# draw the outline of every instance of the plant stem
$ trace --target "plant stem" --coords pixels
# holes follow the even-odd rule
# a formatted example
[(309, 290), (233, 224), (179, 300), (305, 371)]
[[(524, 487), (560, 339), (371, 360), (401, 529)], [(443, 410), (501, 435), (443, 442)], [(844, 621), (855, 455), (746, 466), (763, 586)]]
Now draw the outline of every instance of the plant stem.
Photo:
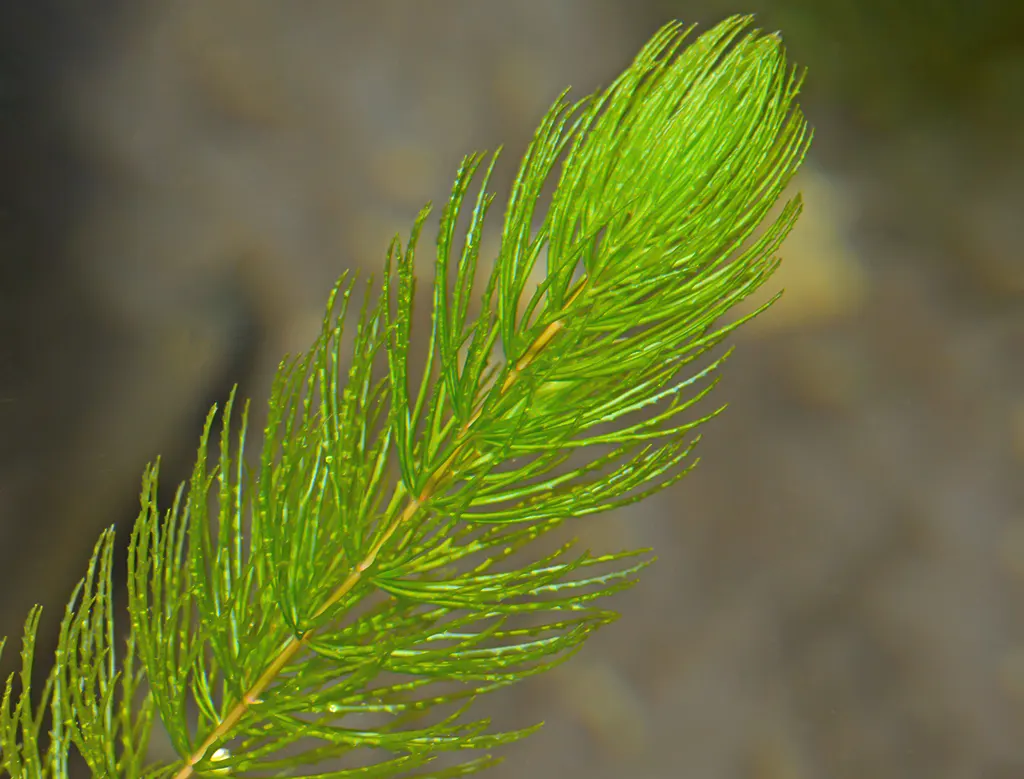
[[(431, 474), (419, 496), (411, 497), (401, 513), (392, 520), (361, 561), (355, 566), (342, 583), (314, 613), (314, 618), (322, 614), (352, 590), (362, 578), (364, 572), (372, 566), (384, 545), (403, 524), (412, 518), (419, 509), (430, 500), (445, 477), (450, 473), (451, 467), (468, 443), (466, 435), (482, 413), (482, 404), (476, 410), (457, 436), (457, 443), (449, 457)], [(247, 692), (188, 759), (187, 763), (174, 775), (174, 779), (188, 779), (194, 774), (194, 766), (204, 758), (209, 748), (225, 737), (238, 723), (252, 704), (257, 703), (262, 694), (287, 664), (306, 644), (306, 639), (313, 633), (312, 628), (299, 636), (290, 637), (279, 653)], [(515, 382), (523, 370), (527, 368), (564, 327), (564, 321), (560, 319), (549, 324), (515, 363), (505, 379), (499, 392), (502, 396)], [(586, 287), (588, 277), (584, 276), (563, 306), (563, 311), (576, 300)]]

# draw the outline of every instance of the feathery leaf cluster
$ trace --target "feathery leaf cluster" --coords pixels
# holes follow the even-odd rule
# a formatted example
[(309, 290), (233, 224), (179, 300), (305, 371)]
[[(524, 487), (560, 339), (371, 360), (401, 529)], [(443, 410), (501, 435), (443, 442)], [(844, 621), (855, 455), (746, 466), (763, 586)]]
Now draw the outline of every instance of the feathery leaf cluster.
[[(56, 662), (37, 709), (29, 686), (39, 610), (32, 611), (24, 633), (19, 693), (10, 678), (0, 708), (0, 768), (12, 777), (63, 777), (73, 748), (97, 776), (286, 775), (357, 777), (462, 776), (492, 763), (485, 751), (530, 732), (493, 733), (466, 713), (474, 697), (552, 667), (614, 616), (597, 601), (630, 585), (648, 560), (641, 552), (598, 555), (563, 547), (526, 556), (519, 551), (567, 520), (634, 502), (677, 481), (693, 465), (694, 430), (710, 416), (693, 414), (722, 358), (699, 370), (682, 371), (741, 323), (722, 324), (722, 314), (764, 282), (777, 264), (773, 254), (798, 214), (796, 199), (759, 235), (754, 234), (802, 160), (810, 137), (795, 102), (801, 77), (788, 68), (779, 39), (749, 30), (749, 18), (729, 19), (684, 47), (686, 32), (673, 23), (660, 31), (609, 89), (575, 104), (560, 96), (540, 124), (511, 188), (497, 256), (485, 267), (480, 256), (495, 156), (466, 157), (440, 217), (424, 362), (413, 355), (416, 251), (430, 208), (422, 210), (404, 247), (394, 240), (379, 295), (344, 276), (333, 292), (317, 343), (305, 356), (283, 362), (274, 385), (259, 458), (246, 457), (248, 409), (230, 400), (206, 419), (193, 474), (166, 511), (157, 506), (158, 465), (148, 468), (128, 554), (128, 641), (117, 646), (111, 582), (113, 532), (105, 532), (63, 619)], [(158, 721), (178, 758), (168, 764), (149, 763), (146, 749)]]

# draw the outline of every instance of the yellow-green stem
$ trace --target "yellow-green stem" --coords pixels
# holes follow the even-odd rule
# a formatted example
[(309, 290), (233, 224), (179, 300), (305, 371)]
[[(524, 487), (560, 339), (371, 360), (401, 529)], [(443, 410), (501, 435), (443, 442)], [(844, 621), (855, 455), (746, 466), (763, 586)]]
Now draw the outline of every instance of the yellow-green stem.
[[(398, 528), (414, 516), (417, 510), (427, 502), (450, 471), (452, 465), (462, 452), (467, 443), (466, 434), (479, 417), (483, 409), (477, 409), (458, 434), (456, 445), (451, 454), (430, 476), (418, 496), (412, 496), (401, 513), (392, 520), (362, 560), (355, 566), (342, 583), (317, 610), (314, 616), (319, 616), (349, 593), (361, 579), (365, 571), (372, 567), (382, 549)], [(185, 765), (175, 774), (174, 779), (188, 779), (194, 774), (194, 766), (202, 760), (210, 748), (230, 733), (251, 705), (258, 702), (262, 694), (285, 666), (306, 644), (306, 640), (313, 631), (309, 630), (299, 636), (292, 636), (254, 684), (188, 759)], [(556, 320), (547, 326), (510, 370), (500, 390), (502, 395), (513, 385), (518, 377), (536, 358), (564, 326), (563, 320)], [(567, 300), (563, 310), (576, 300), (586, 286), (585, 276)]]

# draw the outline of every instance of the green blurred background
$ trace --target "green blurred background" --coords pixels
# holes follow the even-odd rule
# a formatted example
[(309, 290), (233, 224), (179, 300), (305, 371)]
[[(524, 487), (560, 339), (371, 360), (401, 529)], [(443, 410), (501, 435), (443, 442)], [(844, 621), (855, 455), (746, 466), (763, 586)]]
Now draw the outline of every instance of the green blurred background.
[(660, 562), (636, 589), (616, 601), (624, 616), (562, 669), (483, 703), (501, 727), (547, 720), (541, 733), (512, 748), (493, 776), (659, 779), (663, 777), (1010, 779), (1024, 774), (1024, 63), (1024, 5), (1018, 1), (748, 0), (745, 6), (714, 0), (500, 0), (154, 3), (6, 0), (0, 6), (0, 532), (0, 633), (16, 637), (29, 605), (41, 600), (52, 628), (102, 526), (131, 523), (143, 465), (162, 453), (169, 480), (183, 477), (206, 409), (235, 383), (261, 401), (279, 356), (309, 344), (332, 280), (346, 267), (378, 268), (391, 235), (406, 230), (423, 201), (443, 199), (462, 153), (505, 145), (501, 191), (539, 116), (566, 84), (582, 94), (609, 82), (655, 29), (672, 17), (707, 25), (735, 12), (757, 12), (760, 27), (781, 31), (793, 60), (810, 68), (804, 105), (818, 136), (800, 181), (807, 211), (783, 253), (784, 301), (740, 335), (719, 392), (732, 408), (706, 429), (700, 468), (671, 492), (579, 529), (594, 547), (655, 546)]

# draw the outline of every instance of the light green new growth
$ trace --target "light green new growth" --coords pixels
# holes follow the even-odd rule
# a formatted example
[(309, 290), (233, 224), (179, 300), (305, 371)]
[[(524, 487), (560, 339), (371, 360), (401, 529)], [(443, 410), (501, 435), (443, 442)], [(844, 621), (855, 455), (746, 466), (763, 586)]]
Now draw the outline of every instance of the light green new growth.
[[(344, 277), (332, 295), (320, 337), (306, 356), (281, 363), (257, 466), (246, 465), (246, 413), (229, 400), (203, 429), (194, 473), (167, 511), (156, 506), (157, 466), (147, 469), (128, 559), (130, 634), (121, 647), (112, 602), (113, 530), (104, 533), (63, 620), (54, 670), (38, 705), (29, 688), (38, 608), (26, 622), (20, 680), (8, 679), (0, 712), (0, 768), (12, 777), (64, 777), (69, 749), (80, 752), (96, 777), (295, 776), (346, 777), (460, 777), (494, 762), (484, 751), (529, 732), (493, 733), (466, 713), (474, 697), (549, 668), (615, 616), (596, 600), (629, 586), (648, 560), (637, 552), (598, 556), (564, 547), (535, 559), (516, 553), (563, 522), (630, 503), (674, 483), (693, 466), (694, 404), (708, 393), (721, 358), (702, 370), (680, 371), (741, 323), (719, 324), (724, 313), (762, 284), (777, 265), (773, 254), (797, 217), (798, 199), (754, 237), (805, 154), (810, 135), (794, 102), (802, 77), (788, 68), (779, 38), (750, 31), (748, 18), (731, 18), (683, 47), (684, 31), (673, 23), (658, 33), (608, 90), (573, 105), (560, 98), (543, 119), (525, 156), (508, 200), (498, 255), (479, 265), (493, 157), (467, 156), (440, 218), (426, 362), (412, 365), (414, 254), (429, 209), (421, 211), (406, 247), (392, 243), (380, 296), (365, 294), (350, 318), (356, 282)], [(170, 764), (151, 764), (146, 747), (158, 722), (179, 757)], [(539, 205), (545, 183), (558, 176), (546, 213)], [(547, 270), (535, 291), (527, 289), (543, 256)]]

